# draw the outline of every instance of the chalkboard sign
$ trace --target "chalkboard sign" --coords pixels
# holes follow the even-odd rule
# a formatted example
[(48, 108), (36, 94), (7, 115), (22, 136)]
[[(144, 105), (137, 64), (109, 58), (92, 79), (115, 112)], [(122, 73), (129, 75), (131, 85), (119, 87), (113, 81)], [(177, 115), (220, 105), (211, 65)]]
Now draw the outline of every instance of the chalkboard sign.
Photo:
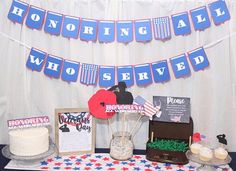
[(189, 123), (190, 121), (191, 110), (190, 107), (190, 98), (184, 97), (157, 96), (153, 96), (153, 104), (156, 108), (157, 105), (160, 109), (160, 112), (153, 116), (153, 120), (167, 122), (172, 122)]
[(94, 153), (95, 149), (95, 125), (94, 120), (92, 116), (89, 112), (88, 109), (74, 108), (70, 108), (66, 109), (56, 109), (55, 112), (55, 136), (58, 155), (62, 155), (81, 154)]

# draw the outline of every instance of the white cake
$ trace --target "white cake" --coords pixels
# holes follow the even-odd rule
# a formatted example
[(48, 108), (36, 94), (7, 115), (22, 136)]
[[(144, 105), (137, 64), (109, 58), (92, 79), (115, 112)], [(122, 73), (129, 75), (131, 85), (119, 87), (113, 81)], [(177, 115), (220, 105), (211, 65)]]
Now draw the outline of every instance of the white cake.
[(34, 128), (18, 129), (9, 131), (9, 144), (10, 152), (15, 155), (20, 156), (32, 156), (40, 154), (45, 152), (48, 151), (49, 147), (49, 133), (47, 128), (43, 127), (36, 127)]

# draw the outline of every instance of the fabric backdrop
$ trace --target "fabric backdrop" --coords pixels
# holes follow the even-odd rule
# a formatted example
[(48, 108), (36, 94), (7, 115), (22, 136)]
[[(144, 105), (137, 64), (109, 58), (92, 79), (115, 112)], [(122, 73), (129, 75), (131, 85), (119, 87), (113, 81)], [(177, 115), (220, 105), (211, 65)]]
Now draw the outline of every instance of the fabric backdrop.
[[(116, 42), (105, 44), (90, 42), (85, 42), (78, 39), (67, 39), (60, 36), (53, 36), (45, 33), (44, 31), (32, 30), (23, 25), (13, 23), (6, 18), (12, 1), (8, 0), (0, 0), (0, 32), (5, 34), (31, 47), (34, 47), (59, 57), (84, 63), (103, 65), (119, 66), (126, 65), (134, 65), (152, 62), (170, 58), (197, 48), (201, 46), (207, 46), (205, 50), (211, 66), (204, 71), (194, 72), (191, 67), (192, 72), (191, 77), (176, 79), (170, 69), (171, 79), (169, 82), (161, 84), (154, 83), (148, 86), (144, 87), (133, 86), (128, 89), (134, 96), (140, 95), (150, 101), (154, 95), (159, 96), (170, 96), (191, 97), (191, 115), (194, 121), (194, 131), (206, 135), (212, 143), (216, 143), (216, 134), (226, 133), (228, 142), (228, 147), (230, 151), (236, 151), (236, 131), (235, 127), (236, 117), (236, 38), (235, 33), (236, 31), (236, 0), (226, 0), (232, 18), (225, 23), (219, 26), (215, 26), (212, 20), (211, 27), (201, 32), (192, 31), (191, 35), (183, 36), (172, 36), (171, 40), (164, 42), (153, 40), (147, 43), (142, 43), (132, 42), (128, 44), (124, 44)], [(43, 72), (32, 72), (26, 68), (26, 63), (29, 53), (29, 49), (22, 45), (7, 38), (1, 34), (0, 39), (0, 128), (0, 143), (8, 143), (8, 137), (7, 120), (17, 118), (44, 115), (50, 116), (52, 126), (54, 126), (54, 112), (55, 108), (82, 108), (87, 107), (87, 100), (101, 87), (97, 86), (86, 86), (79, 83), (79, 80), (75, 83), (68, 84), (60, 79), (52, 79), (44, 75)], [(187, 11), (213, 2), (213, 0), (103, 0), (52, 0), (48, 1), (42, 0), (24, 0), (28, 3), (47, 10), (73, 16), (102, 20), (127, 20), (144, 19), (165, 16), (170, 16), (177, 13)], [(108, 148), (111, 137), (111, 133), (106, 120), (98, 120), (96, 134), (96, 147), (101, 148)], [(145, 149), (145, 145), (148, 138), (148, 118), (144, 117), (139, 124), (134, 137), (135, 149)], [(127, 130), (131, 130), (138, 115), (136, 114), (130, 114), (126, 119)], [(121, 116), (118, 115), (111, 120), (113, 129), (116, 130), (120, 129), (120, 124)], [(222, 39), (226, 36), (230, 38)]]

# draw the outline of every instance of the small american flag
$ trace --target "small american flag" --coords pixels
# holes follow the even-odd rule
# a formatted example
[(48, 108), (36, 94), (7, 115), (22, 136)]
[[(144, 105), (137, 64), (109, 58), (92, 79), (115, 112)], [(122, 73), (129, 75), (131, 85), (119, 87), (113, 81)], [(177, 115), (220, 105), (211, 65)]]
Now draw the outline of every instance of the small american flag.
[(98, 72), (98, 65), (88, 64), (83, 63), (81, 67), (81, 70), (80, 81), (82, 84), (91, 85), (95, 85), (97, 80)]
[(171, 34), (170, 23), (168, 15), (167, 17), (163, 17), (155, 18), (152, 19), (153, 24), (154, 34), (155, 39), (160, 40), (166, 40), (171, 38)]
[(151, 120), (153, 118), (151, 117), (157, 113), (157, 109), (149, 102), (144, 99), (143, 97), (139, 96), (137, 96), (134, 100), (133, 104), (140, 105), (144, 106), (144, 115), (148, 116)]

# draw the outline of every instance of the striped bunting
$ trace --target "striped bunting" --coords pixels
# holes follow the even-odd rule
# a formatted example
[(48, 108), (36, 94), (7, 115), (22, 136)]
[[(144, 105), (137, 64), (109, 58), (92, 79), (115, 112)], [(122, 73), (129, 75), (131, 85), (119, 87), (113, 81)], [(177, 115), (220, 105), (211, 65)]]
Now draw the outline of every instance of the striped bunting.
[(87, 85), (95, 85), (97, 81), (98, 71), (98, 65), (88, 64), (83, 63), (81, 67), (81, 71), (80, 80), (81, 83)]
[(167, 17), (163, 17), (155, 18), (152, 19), (153, 24), (154, 36), (156, 40), (166, 40), (171, 38), (171, 34), (170, 23), (168, 15)]

